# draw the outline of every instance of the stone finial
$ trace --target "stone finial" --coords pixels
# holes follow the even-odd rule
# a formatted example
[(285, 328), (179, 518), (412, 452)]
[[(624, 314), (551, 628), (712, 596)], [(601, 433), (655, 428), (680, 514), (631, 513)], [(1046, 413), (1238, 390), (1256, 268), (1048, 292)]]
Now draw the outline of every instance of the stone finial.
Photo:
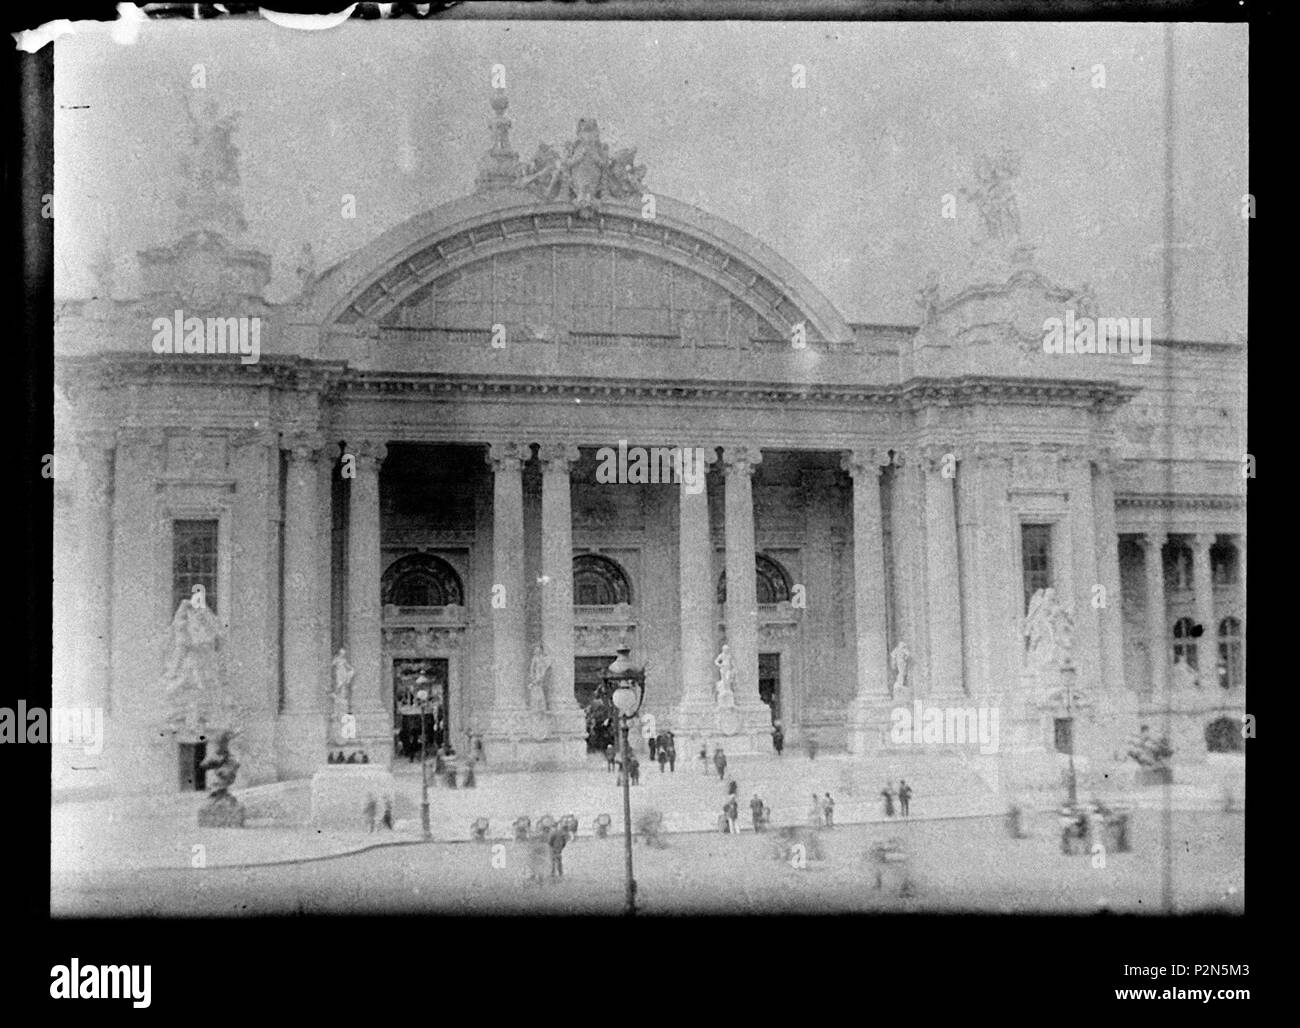
[(491, 102), (495, 116), (489, 124), (493, 145), (480, 161), (476, 182), (476, 192), (488, 192), (516, 187), (523, 172), (517, 153), (510, 147), (509, 130), (512, 124), (511, 120), (505, 116), (508, 105), (508, 97), (503, 89), (495, 90)]

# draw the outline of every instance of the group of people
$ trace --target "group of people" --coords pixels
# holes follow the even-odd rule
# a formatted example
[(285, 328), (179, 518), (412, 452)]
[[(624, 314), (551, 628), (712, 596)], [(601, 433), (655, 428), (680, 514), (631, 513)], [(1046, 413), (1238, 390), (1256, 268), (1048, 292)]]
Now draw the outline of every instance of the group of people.
[(880, 794), (883, 800), (885, 816), (893, 817), (895, 813), (894, 801), (896, 797), (901, 815), (905, 817), (909, 816), (910, 799), (913, 793), (912, 787), (906, 783), (905, 779), (900, 779), (896, 791), (888, 781)]
[(834, 814), (835, 802), (828, 791), (820, 799), (814, 791), (812, 795), (812, 805), (810, 809), (810, 824), (816, 828), (834, 828)]
[(648, 742), (650, 758), (652, 762), (657, 760), (662, 774), (667, 769), (675, 773), (675, 766), (677, 754), (675, 744), (675, 738), (672, 732), (665, 731), (649, 738)]
[[(364, 809), (364, 813), (369, 833), (376, 831), (378, 813), (378, 801), (372, 796), (367, 799)], [(392, 802), (385, 798), (384, 805), (384, 811), (380, 823), (383, 828), (390, 830), (394, 828), (392, 809)]]

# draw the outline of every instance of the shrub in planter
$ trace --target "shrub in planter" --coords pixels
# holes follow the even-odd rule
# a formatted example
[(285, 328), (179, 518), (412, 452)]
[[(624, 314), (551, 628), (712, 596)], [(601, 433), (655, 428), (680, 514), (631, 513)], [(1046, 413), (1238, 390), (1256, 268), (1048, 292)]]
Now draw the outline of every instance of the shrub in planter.
[(642, 839), (645, 844), (654, 848), (663, 848), (667, 845), (663, 838), (663, 814), (656, 810), (644, 810), (638, 814), (634, 827), (636, 835)]
[(512, 826), (514, 834), (515, 841), (527, 841), (531, 826), (531, 819), (526, 816), (520, 816), (514, 821)]
[(593, 823), (594, 833), (597, 838), (607, 838), (612, 821), (611, 817), (606, 813), (602, 813), (596, 817)]
[(488, 818), (477, 818), (470, 826), (471, 833), (473, 840), (482, 842), (486, 840), (486, 834), (490, 825)]

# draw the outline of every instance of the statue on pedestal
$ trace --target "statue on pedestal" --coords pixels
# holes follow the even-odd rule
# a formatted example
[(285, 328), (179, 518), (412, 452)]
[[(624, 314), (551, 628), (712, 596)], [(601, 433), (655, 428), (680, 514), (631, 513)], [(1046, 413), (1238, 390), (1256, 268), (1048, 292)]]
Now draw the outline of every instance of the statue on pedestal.
[(333, 705), (333, 719), (336, 725), (342, 725), (345, 716), (351, 713), (351, 683), (355, 675), (355, 670), (348, 660), (345, 648), (340, 648), (332, 661), (334, 688), (331, 694)]
[(551, 668), (552, 662), (543, 645), (539, 643), (535, 646), (528, 673), (528, 684), (529, 706), (533, 711), (544, 712), (548, 709), (544, 684), (546, 676)]
[(1021, 625), (1021, 634), (1026, 638), (1026, 664), (1029, 669), (1040, 673), (1073, 666), (1072, 656), (1074, 617), (1072, 610), (1058, 600), (1054, 587), (1036, 590), (1030, 601), (1028, 612)]
[(1173, 680), (1173, 684), (1175, 689), (1185, 693), (1200, 688), (1200, 680), (1197, 671), (1188, 664), (1181, 653), (1170, 670)]
[(171, 622), (169, 655), (163, 675), (164, 693), (170, 706), (169, 723), (173, 730), (183, 730), (194, 737), (214, 728), (228, 727), (228, 697), (225, 686), (225, 674), (219, 649), (224, 636), (222, 625), (216, 615), (207, 607), (204, 586), (195, 584), (189, 599), (181, 601)]
[(207, 803), (198, 812), (198, 824), (202, 827), (243, 827), (245, 820), (244, 806), (228, 791), (233, 786), (240, 764), (230, 752), (230, 741), (234, 733), (230, 731), (222, 731), (217, 740), (214, 753), (203, 760), (199, 767), (210, 775), (213, 783)]
[(735, 676), (735, 665), (728, 645), (724, 644), (714, 662), (719, 671), (719, 679), (716, 686), (717, 704), (718, 708), (731, 708), (735, 706), (734, 688)]
[(890, 697), (894, 698), (902, 693), (906, 685), (911, 658), (910, 649), (904, 641), (900, 641), (890, 655), (891, 665), (896, 670), (896, 675), (890, 687)]

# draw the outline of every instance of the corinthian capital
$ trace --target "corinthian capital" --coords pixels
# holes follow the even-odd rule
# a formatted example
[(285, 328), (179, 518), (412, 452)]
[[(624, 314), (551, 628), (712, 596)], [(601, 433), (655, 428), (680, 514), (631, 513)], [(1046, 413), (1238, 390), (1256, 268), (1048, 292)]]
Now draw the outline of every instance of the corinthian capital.
[(542, 465), (544, 472), (568, 474), (573, 464), (580, 459), (580, 448), (575, 444), (563, 442), (546, 442), (538, 445), (538, 458)]
[(728, 446), (723, 449), (722, 456), (722, 462), (728, 475), (752, 475), (753, 471), (762, 460), (761, 450), (757, 447), (747, 446)]
[(846, 451), (841, 455), (840, 468), (856, 479), (873, 480), (879, 477), (885, 467), (889, 466), (892, 462), (890, 451), (886, 449), (868, 447)]
[(280, 448), (290, 454), (295, 460), (304, 461), (312, 461), (317, 459), (325, 448), (326, 442), (323, 434), (315, 431), (291, 430), (281, 433)]
[(486, 461), (495, 473), (510, 472), (518, 472), (524, 463), (531, 459), (532, 453), (530, 444), (514, 441), (492, 442), (486, 456)]
[(363, 464), (371, 466), (377, 470), (389, 454), (386, 444), (382, 439), (363, 437), (353, 437), (343, 444), (342, 453), (344, 457), (352, 456), (358, 465)]

